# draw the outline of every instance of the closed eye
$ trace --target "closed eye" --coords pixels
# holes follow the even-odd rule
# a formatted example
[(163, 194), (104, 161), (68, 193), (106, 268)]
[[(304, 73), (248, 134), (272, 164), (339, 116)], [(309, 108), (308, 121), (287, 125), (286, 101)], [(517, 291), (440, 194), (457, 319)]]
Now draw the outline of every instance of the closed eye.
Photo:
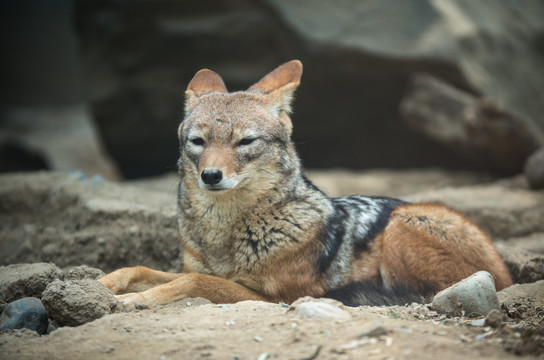
[(194, 145), (199, 146), (203, 146), (205, 143), (203, 139), (201, 138), (192, 138), (194, 139), (190, 139), (190, 140)]
[(257, 139), (255, 138), (247, 137), (249, 138), (243, 138), (243, 139), (239, 141), (238, 145), (241, 146), (243, 146), (248, 145), (252, 143)]

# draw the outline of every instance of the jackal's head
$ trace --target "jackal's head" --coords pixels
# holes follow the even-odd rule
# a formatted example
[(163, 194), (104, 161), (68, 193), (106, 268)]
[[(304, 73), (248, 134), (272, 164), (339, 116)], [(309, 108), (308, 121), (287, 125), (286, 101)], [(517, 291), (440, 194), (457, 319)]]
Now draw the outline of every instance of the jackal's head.
[(180, 141), (180, 171), (184, 185), (212, 194), (221, 194), (234, 189), (247, 191), (268, 190), (277, 185), (279, 180), (299, 169), (298, 159), (291, 141), (292, 124), (289, 116), (293, 94), (299, 84), (302, 73), (302, 65), (300, 61), (294, 60), (280, 66), (245, 91), (229, 93), (226, 88), (222, 79), (217, 73), (207, 69), (199, 70), (189, 84), (186, 92), (185, 117), (177, 130)]

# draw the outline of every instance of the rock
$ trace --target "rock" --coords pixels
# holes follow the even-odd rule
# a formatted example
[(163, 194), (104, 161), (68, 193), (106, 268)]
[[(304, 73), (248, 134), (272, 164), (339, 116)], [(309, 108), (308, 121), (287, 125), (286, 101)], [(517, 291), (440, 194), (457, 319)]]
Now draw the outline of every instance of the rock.
[(107, 288), (97, 281), (88, 279), (83, 280), (55, 281), (48, 285), (43, 293), (42, 300), (49, 313), (50, 317), (55, 320), (62, 326), (78, 326), (99, 318), (107, 314), (120, 310), (117, 299)]
[(105, 272), (99, 269), (90, 267), (86, 265), (78, 266), (73, 267), (66, 271), (65, 271), (63, 279), (66, 280), (80, 280), (87, 279), (96, 280), (104, 276)]
[[(77, 170), (83, 171), (93, 175), (99, 175), (111, 180), (120, 180), (121, 176), (114, 162), (107, 154), (95, 125), (89, 107), (83, 104), (79, 105), (40, 107), (13, 108), (3, 112), (3, 132), (0, 138), (0, 146), (3, 163), (17, 163), (1, 170), (14, 172), (24, 170), (39, 170), (43, 169), (72, 171)], [(32, 154), (36, 158), (41, 159), (45, 166), (37, 168), (28, 168), (31, 164), (19, 163), (15, 160), (20, 153)], [(0, 164), (1, 168), (5, 164)]]
[(303, 318), (311, 318), (337, 320), (347, 320), (351, 319), (351, 315), (347, 311), (343, 309), (343, 305), (338, 301), (330, 299), (316, 299), (309, 297), (304, 297), (297, 300), (289, 306), (288, 312), (293, 312), (294, 315)]
[(504, 322), (508, 319), (506, 315), (501, 311), (497, 309), (492, 309), (486, 316), (484, 325), (486, 326), (490, 326), (494, 328), (499, 328), (502, 324)]
[(507, 267), (515, 283), (532, 283), (544, 279), (544, 255), (518, 249), (512, 246), (504, 245), (498, 245), (497, 248)]
[(542, 147), (529, 156), (525, 164), (525, 175), (531, 188), (536, 189), (540, 189), (544, 188), (544, 147)]
[[(92, 96), (92, 112), (104, 134), (106, 144), (128, 178), (156, 174), (172, 167), (178, 146), (171, 126), (179, 116), (183, 91), (196, 70), (205, 67), (218, 71), (232, 90), (245, 88), (284, 61), (297, 57), (304, 61), (305, 71), (297, 97), (294, 134), (296, 142), (305, 142), (300, 147), (302, 158), (307, 167), (418, 167), (428, 165), (466, 167), (466, 162), (440, 146), (424, 139), (410, 131), (400, 121), (398, 106), (409, 78), (415, 71), (426, 71), (470, 92), (491, 98), (543, 126), (544, 105), (538, 94), (544, 93), (544, 81), (541, 75), (541, 49), (544, 7), (539, 0), (486, 2), (436, 1), (400, 2), (396, 1), (258, 0), (248, 2), (216, 1), (212, 7), (202, 1), (189, 6), (173, 6), (165, 0), (127, 4), (112, 0), (98, 2), (86, 0), (79, 2), (75, 10), (89, 85)], [(519, 66), (511, 66), (512, 58), (519, 59)]]
[(0, 300), (9, 303), (15, 300), (25, 297), (40, 297), (43, 291), (49, 283), (56, 279), (62, 278), (62, 271), (55, 265), (51, 263), (35, 263), (33, 264), (14, 264), (0, 267)]
[(467, 317), (484, 316), (489, 313), (492, 309), (500, 309), (499, 304), (495, 289), (495, 285), (492, 277), (487, 271), (479, 271), (471, 276), (443, 290), (436, 294), (433, 300), (432, 305), (433, 310), (439, 313), (451, 316), (462, 316)]
[(0, 330), (9, 329), (19, 329), (24, 328), (36, 331), (40, 335), (46, 334), (48, 329), (48, 313), (40, 300), (33, 297), (26, 297), (10, 303), (5, 309), (0, 318)]
[(468, 161), (478, 165), (479, 169), (510, 175), (516, 175), (520, 173), (528, 156), (544, 144), (544, 135), (535, 124), (506, 109), (489, 99), (483, 99), (458, 89), (428, 74), (415, 74), (413, 78), (407, 95), (402, 101), (400, 108), (403, 120), (415, 130), (433, 140), (445, 145), (462, 156)]
[[(477, 92), (495, 98), (512, 109), (519, 110), (542, 125), (541, 112), (535, 111), (543, 108), (531, 91), (531, 86), (542, 87), (544, 83), (542, 78), (529, 80), (524, 90), (516, 94), (514, 89), (504, 89), (513, 82), (522, 83), (525, 76), (538, 73), (540, 67), (539, 50), (529, 39), (540, 39), (540, 31), (544, 26), (539, 20), (544, 11), (544, 5), (536, 1), (519, 4), (501, 1), (492, 5), (480, 2), (470, 2), (452, 1), (448, 2), (424, 1), (417, 3), (399, 3), (393, 0), (374, 2), (346, 2), (332, 6), (327, 0), (307, 0), (294, 2), (287, 0), (267, 0), (302, 39), (316, 48), (334, 45), (339, 58), (341, 49), (347, 49), (354, 53), (365, 53), (380, 57), (381, 62), (397, 57), (409, 59), (414, 62), (426, 60), (433, 64), (443, 61), (442, 67), (448, 64)], [(528, 67), (524, 75), (508, 68), (510, 61), (507, 55), (510, 51), (526, 55), (523, 61)], [(516, 21), (511, 16), (518, 16), (526, 22), (520, 33), (514, 30)], [(364, 64), (358, 63), (349, 69), (355, 73)], [(376, 66), (373, 71), (385, 70)], [(384, 32), (384, 25), (390, 30)], [(396, 21), (401, 17), (406, 21)], [(360, 93), (366, 92), (363, 86)]]

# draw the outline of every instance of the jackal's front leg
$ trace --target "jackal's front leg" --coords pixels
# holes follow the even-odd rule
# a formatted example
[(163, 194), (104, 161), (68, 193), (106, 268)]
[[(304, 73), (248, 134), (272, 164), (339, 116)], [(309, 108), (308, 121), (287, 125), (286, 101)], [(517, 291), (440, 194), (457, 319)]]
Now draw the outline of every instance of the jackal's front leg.
[(144, 305), (150, 307), (168, 304), (168, 303), (190, 297), (202, 297), (207, 299), (214, 303), (233, 303), (245, 300), (254, 300), (269, 301), (271, 300), (255, 291), (232, 281), (213, 276), (195, 273), (185, 273), (183, 274), (178, 274), (178, 278), (167, 283), (154, 287), (142, 292), (130, 293), (118, 296), (118, 299), (126, 305)]
[(106, 275), (97, 281), (101, 282), (104, 285), (114, 294), (121, 294), (144, 291), (156, 286), (169, 282), (181, 276), (183, 274), (170, 273), (161, 271), (153, 270), (149, 268), (141, 266), (135, 267), (128, 267), (120, 269)]

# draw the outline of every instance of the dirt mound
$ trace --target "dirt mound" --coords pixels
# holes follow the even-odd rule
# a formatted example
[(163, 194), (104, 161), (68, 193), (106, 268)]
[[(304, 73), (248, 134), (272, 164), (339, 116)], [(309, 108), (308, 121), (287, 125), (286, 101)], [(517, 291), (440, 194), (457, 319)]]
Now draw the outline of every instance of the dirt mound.
[(4, 175), (0, 177), (0, 238), (1, 265), (36, 262), (53, 262), (60, 267), (87, 265), (101, 269), (107, 272), (119, 267), (142, 263), (154, 268), (165, 270), (177, 270), (181, 268), (179, 239), (177, 231), (175, 181), (170, 192), (143, 190), (135, 187), (106, 182), (100, 177), (88, 178), (82, 173), (59, 173), (40, 172), (29, 175)]

